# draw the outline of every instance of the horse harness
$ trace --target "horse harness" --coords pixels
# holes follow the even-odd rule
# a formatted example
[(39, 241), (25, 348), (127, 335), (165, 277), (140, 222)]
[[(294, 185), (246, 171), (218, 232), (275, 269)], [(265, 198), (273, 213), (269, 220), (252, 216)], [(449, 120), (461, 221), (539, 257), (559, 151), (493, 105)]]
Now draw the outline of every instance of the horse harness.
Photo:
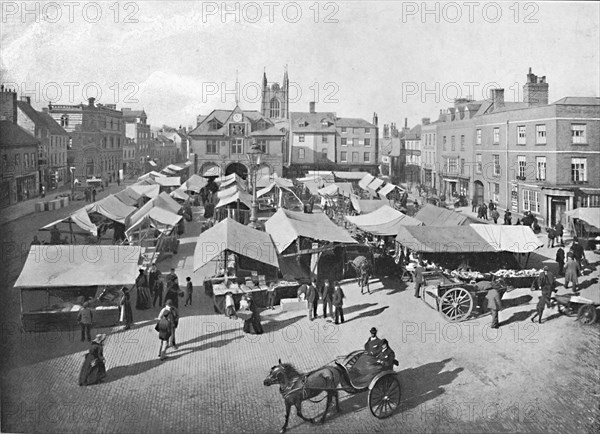
[[(291, 394), (299, 390), (303, 391), (302, 392), (302, 400), (308, 400), (314, 403), (318, 403), (325, 399), (327, 395), (319, 400), (314, 400), (314, 401), (307, 397), (307, 389), (306, 385), (308, 377), (317, 371), (311, 371), (313, 372), (306, 373), (298, 377), (292, 378), (289, 386), (280, 385), (280, 392), (283, 396), (284, 400), (288, 398)], [(297, 386), (299, 379), (302, 385)], [(323, 391), (330, 389), (321, 389)], [(324, 367), (329, 370), (329, 367)], [(334, 388), (333, 390), (339, 390)]]

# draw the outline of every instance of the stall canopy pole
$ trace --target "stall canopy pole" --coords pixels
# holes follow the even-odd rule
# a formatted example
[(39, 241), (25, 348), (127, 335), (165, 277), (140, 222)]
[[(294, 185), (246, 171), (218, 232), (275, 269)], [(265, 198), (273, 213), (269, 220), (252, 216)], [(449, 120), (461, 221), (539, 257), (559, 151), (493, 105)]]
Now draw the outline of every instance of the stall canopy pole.
[(72, 224), (72, 220), (69, 220), (69, 226), (71, 238), (71, 244), (74, 244), (74, 238)]
[(526, 268), (528, 263), (531, 252), (528, 252), (526, 259), (526, 260), (524, 268)]

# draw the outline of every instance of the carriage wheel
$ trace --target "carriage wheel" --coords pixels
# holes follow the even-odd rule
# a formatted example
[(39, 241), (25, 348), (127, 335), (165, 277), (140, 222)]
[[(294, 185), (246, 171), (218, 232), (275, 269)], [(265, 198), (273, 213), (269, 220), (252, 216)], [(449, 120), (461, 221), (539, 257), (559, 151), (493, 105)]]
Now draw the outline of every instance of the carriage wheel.
[(471, 314), (473, 307), (473, 299), (471, 294), (465, 288), (454, 288), (447, 291), (442, 297), (439, 303), (439, 311), (444, 318), (451, 322), (461, 321), (467, 318)]
[(368, 402), (371, 413), (377, 418), (381, 419), (389, 417), (396, 411), (400, 404), (400, 384), (395, 375), (387, 375), (378, 380), (369, 392), (368, 398)]
[(578, 310), (578, 320), (582, 324), (591, 324), (595, 323), (597, 314), (595, 305), (591, 304), (587, 304), (581, 306)]

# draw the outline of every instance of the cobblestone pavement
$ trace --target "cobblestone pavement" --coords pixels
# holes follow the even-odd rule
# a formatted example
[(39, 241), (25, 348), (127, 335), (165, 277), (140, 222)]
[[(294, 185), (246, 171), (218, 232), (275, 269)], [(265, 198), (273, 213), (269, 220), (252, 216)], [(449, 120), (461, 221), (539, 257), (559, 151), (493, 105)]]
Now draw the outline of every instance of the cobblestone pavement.
[[(194, 243), (200, 227), (198, 222), (188, 225), (178, 255), (159, 264), (164, 272), (173, 264), (181, 280), (190, 274), (195, 284), (194, 306), (181, 308), (182, 319), (176, 335), (180, 346), (164, 362), (157, 358), (159, 343), (153, 320), (159, 310), (134, 311), (135, 327), (130, 331), (111, 330), (105, 346), (108, 374), (105, 383), (81, 388), (76, 379), (88, 345), (78, 341), (78, 332), (20, 334), (17, 321), (19, 299), (14, 290), (5, 288), (0, 358), (2, 362), (1, 395), (2, 431), (15, 432), (88, 433), (95, 432), (136, 433), (190, 432), (223, 433), (238, 432), (259, 433), (278, 432), (284, 421), (284, 403), (276, 386), (265, 387), (262, 382), (278, 359), (292, 363), (304, 373), (363, 346), (371, 326), (377, 327), (393, 348), (401, 365), (396, 368), (402, 388), (402, 410), (386, 420), (373, 418), (367, 406), (367, 393), (352, 395), (340, 392), (341, 414), (332, 411), (324, 426), (302, 422), (292, 409), (289, 431), (302, 433), (407, 432), (415, 433), (546, 432), (598, 432), (600, 335), (598, 326), (581, 326), (571, 317), (558, 317), (555, 309), (546, 310), (544, 317), (552, 319), (539, 326), (530, 322), (538, 298), (525, 287), (505, 295), (506, 307), (499, 315), (503, 326), (497, 330), (489, 329), (489, 314), (464, 323), (447, 323), (439, 314), (412, 296), (412, 284), (391, 279), (372, 281), (372, 295), (361, 295), (355, 283), (346, 283), (346, 322), (338, 326), (321, 318), (311, 323), (304, 312), (263, 311), (262, 316), (265, 334), (258, 336), (244, 335), (241, 322), (214, 313), (211, 300), (201, 290), (201, 276), (191, 274)], [(325, 402), (303, 404), (304, 413), (312, 417), (323, 411)], [(598, 291), (597, 269), (583, 279), (589, 283), (586, 291)], [(594, 256), (589, 259), (597, 267), (599, 258)]]

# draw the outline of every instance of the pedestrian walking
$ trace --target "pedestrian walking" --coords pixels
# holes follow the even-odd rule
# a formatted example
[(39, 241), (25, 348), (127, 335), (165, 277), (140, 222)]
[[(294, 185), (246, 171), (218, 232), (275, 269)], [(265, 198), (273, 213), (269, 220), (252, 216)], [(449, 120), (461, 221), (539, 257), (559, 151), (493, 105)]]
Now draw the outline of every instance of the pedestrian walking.
[(153, 300), (152, 304), (154, 308), (156, 305), (157, 300), (158, 302), (158, 307), (162, 306), (163, 302), (164, 280), (163, 276), (162, 275), (158, 275), (158, 276), (154, 282), (154, 287)]
[(321, 290), (321, 297), (323, 305), (323, 319), (327, 318), (328, 314), (328, 308), (332, 318), (334, 314), (332, 306), (333, 293), (334, 291), (328, 279), (326, 279)]
[(560, 221), (556, 223), (555, 227), (556, 233), (556, 238), (558, 244), (559, 242), (561, 246), (564, 246), (564, 242), (563, 238), (564, 232), (564, 227), (563, 225)]
[(56, 225), (54, 225), (51, 230), (50, 233), (50, 244), (55, 245), (57, 245), (62, 244), (61, 235), (60, 231)]
[(578, 282), (578, 278), (580, 274), (581, 269), (578, 263), (573, 256), (569, 256), (567, 260), (565, 274), (565, 288), (569, 288), (569, 283), (573, 283), (573, 292), (577, 292)]
[(483, 204), (483, 209), (482, 213), (483, 219), (488, 220), (488, 208), (486, 204), (484, 202)]
[(536, 312), (531, 319), (532, 322), (535, 322), (535, 318), (538, 317), (538, 321), (540, 325), (542, 322), (542, 316), (545, 309), (545, 306), (551, 302), (546, 297), (546, 295), (542, 294), (539, 298), (538, 302), (536, 306)]
[(332, 303), (335, 309), (335, 324), (339, 324), (339, 322), (344, 323), (343, 306), (343, 300), (345, 297), (339, 282), (335, 282), (335, 287), (332, 299)]
[(96, 195), (97, 193), (95, 188), (93, 188), (91, 193), (92, 197), (92, 202), (95, 202), (96, 200)]
[(135, 285), (136, 287), (136, 309), (141, 310), (145, 310), (151, 308), (151, 297), (148, 285), (148, 280), (145, 274), (144, 269), (139, 269), (139, 274), (136, 279)]
[(166, 277), (166, 281), (167, 291), (165, 296), (165, 300), (171, 299), (175, 307), (178, 308), (179, 296), (179, 284), (177, 275), (175, 273), (175, 269), (171, 268), (169, 273)]
[(547, 247), (552, 248), (554, 248), (554, 241), (556, 236), (556, 232), (554, 228), (553, 227), (549, 227), (548, 229), (547, 227)]
[(560, 276), (564, 276), (565, 255), (564, 249), (562, 247), (558, 249), (556, 254), (556, 258), (555, 258), (559, 268), (558, 273)]
[(490, 212), (496, 209), (496, 207), (491, 198), (489, 202), (488, 208)]
[(191, 281), (191, 277), (186, 277), (186, 295), (185, 304), (183, 305), (187, 306), (189, 303), (190, 307), (192, 305), (192, 301), (193, 285)]
[(570, 251), (575, 259), (579, 264), (580, 268), (582, 265), (582, 261), (585, 257), (583, 246), (578, 242), (578, 238), (576, 236), (573, 240), (570, 250)]
[(492, 317), (491, 328), (499, 328), (499, 312), (502, 308), (501, 299), (498, 291), (496, 282), (492, 282), (491, 286), (489, 288), (486, 296), (488, 303), (488, 309), (490, 310)]
[(264, 332), (261, 323), (260, 319), (259, 310), (255, 303), (251, 294), (248, 294), (248, 308), (251, 312), (251, 316), (244, 321), (243, 332), (250, 334), (261, 334)]
[(159, 334), (160, 345), (158, 357), (163, 361), (166, 357), (166, 352), (168, 348), (172, 332), (171, 314), (169, 310), (162, 310), (157, 323), (155, 329)]
[(494, 224), (497, 224), (498, 220), (500, 216), (500, 215), (497, 209), (495, 207), (494, 209), (491, 213), (491, 216), (494, 222)]
[(129, 330), (133, 321), (133, 316), (132, 311), (129, 291), (127, 287), (123, 286), (121, 289), (122, 294), (120, 302), (120, 306), (121, 310), (120, 315), (120, 321), (124, 326), (124, 330)]
[(415, 273), (414, 271), (415, 276), (414, 278), (415, 284), (415, 288), (414, 297), (419, 298), (421, 298), (421, 292), (420, 290), (423, 283), (423, 273), (425, 270), (423, 261), (419, 261), (416, 267), (415, 268)]
[(472, 212), (476, 212), (478, 208), (478, 202), (476, 198), (477, 197), (473, 197), (472, 202)]
[(106, 362), (103, 353), (104, 345), (107, 335), (105, 334), (98, 334), (92, 342), (89, 350), (85, 357), (79, 376), (79, 386), (86, 386), (99, 383), (106, 377)]
[(275, 283), (271, 282), (267, 290), (267, 300), (268, 308), (272, 310), (274, 309), (275, 295)]
[(542, 271), (534, 283), (541, 290), (547, 301), (547, 307), (551, 309), (552, 305), (551, 302), (552, 292), (557, 292), (554, 288), (555, 284), (555, 280), (553, 275), (548, 271), (548, 266), (544, 266)]
[(93, 321), (93, 313), (89, 306), (89, 302), (84, 302), (81, 309), (78, 313), (77, 317), (77, 321), (81, 327), (81, 339), (82, 343), (86, 338), (88, 342), (91, 341), (91, 332)]
[(504, 214), (504, 225), (512, 225), (512, 213), (508, 210), (506, 210)]
[(121, 182), (121, 181), (120, 177), (117, 177), (117, 183), (119, 187)]
[(308, 319), (311, 321), (315, 319), (316, 317), (317, 306), (318, 300), (318, 296), (314, 281), (311, 281), (307, 287), (306, 298), (308, 306)]
[(89, 189), (85, 189), (84, 194), (86, 203), (89, 202), (90, 202), (90, 198), (91, 194)]

